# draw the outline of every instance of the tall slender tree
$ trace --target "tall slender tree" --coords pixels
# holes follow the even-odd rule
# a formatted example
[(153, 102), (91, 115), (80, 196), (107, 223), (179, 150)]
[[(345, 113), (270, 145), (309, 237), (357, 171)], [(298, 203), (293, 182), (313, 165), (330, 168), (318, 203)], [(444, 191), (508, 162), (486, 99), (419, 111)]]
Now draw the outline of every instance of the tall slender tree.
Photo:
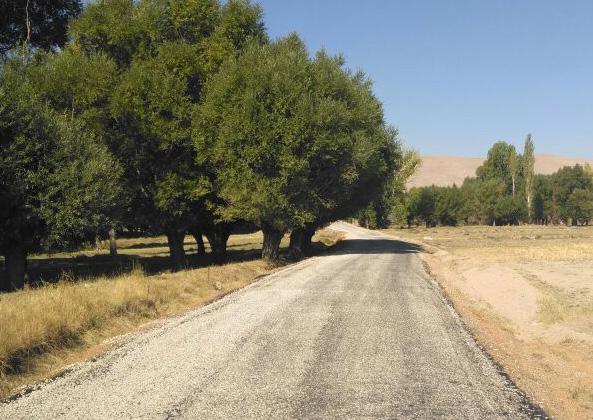
[(522, 163), (523, 167), (523, 172), (525, 187), (525, 194), (527, 205), (529, 223), (532, 221), (532, 203), (534, 183), (534, 164), (535, 166), (534, 144), (531, 134), (528, 134), (525, 141)]
[(511, 189), (512, 197), (515, 198), (516, 194), (517, 179), (517, 175), (519, 167), (519, 159), (515, 150), (514, 146), (510, 151), (508, 158), (508, 163), (509, 171), (511, 179)]

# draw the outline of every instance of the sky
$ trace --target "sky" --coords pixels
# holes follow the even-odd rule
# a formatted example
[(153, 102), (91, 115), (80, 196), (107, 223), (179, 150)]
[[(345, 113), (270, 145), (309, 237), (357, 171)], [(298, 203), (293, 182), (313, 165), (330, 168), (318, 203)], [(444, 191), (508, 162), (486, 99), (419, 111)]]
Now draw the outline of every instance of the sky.
[(355, 0), (258, 0), (264, 10), (266, 27), (274, 39), (294, 31), (299, 34), (312, 52), (322, 48), (333, 54), (342, 53), (353, 70), (362, 69), (374, 82), (374, 91), (384, 104), (386, 122), (398, 128), (404, 144), (426, 155), (484, 156), (494, 141), (503, 140), (515, 144), (521, 152), (525, 136), (532, 133), (537, 153), (593, 158), (593, 0), (587, 0)]

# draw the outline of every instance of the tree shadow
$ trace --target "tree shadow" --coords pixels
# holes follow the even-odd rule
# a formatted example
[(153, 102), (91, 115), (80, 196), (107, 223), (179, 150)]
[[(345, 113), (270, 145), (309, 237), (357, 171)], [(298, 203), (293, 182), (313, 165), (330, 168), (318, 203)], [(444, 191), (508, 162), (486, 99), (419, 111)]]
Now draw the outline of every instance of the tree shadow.
[[(114, 277), (127, 274), (139, 268), (148, 275), (153, 275), (170, 271), (171, 263), (168, 255), (161, 255), (149, 256), (137, 254), (121, 254), (116, 256), (104, 255), (68, 257), (51, 257), (30, 259), (28, 263), (27, 275), (29, 284), (34, 287), (47, 283), (55, 283), (62, 279), (67, 279), (71, 281), (81, 281), (101, 277)], [(192, 269), (230, 263), (252, 261), (260, 258), (261, 251), (257, 249), (244, 250), (231, 248), (227, 252), (227, 258), (223, 261), (216, 261), (212, 254), (199, 255), (195, 252), (187, 255), (187, 268)]]
[[(80, 255), (73, 257), (50, 257), (29, 259), (27, 273), (29, 283), (33, 288), (46, 283), (55, 283), (62, 279), (67, 279), (71, 281), (82, 281), (100, 277), (114, 277), (124, 275), (133, 271), (138, 268), (148, 275), (154, 275), (170, 271), (171, 263), (168, 255), (143, 255), (139, 254), (121, 254), (113, 257), (107, 254), (90, 256)], [(383, 239), (345, 239), (329, 249), (328, 255), (367, 254), (404, 254), (422, 252), (420, 247), (403, 241)], [(261, 252), (260, 248), (252, 249), (236, 249), (240, 247), (258, 245), (260, 243), (248, 243), (229, 246), (224, 261), (217, 261), (212, 254), (198, 255), (195, 250), (187, 255), (188, 269), (193, 269), (225, 264), (253, 261), (261, 259)], [(314, 256), (328, 251), (328, 247), (321, 242), (317, 241), (312, 244)], [(292, 261), (286, 246), (282, 246), (280, 254), (283, 261)], [(3, 261), (0, 261), (0, 271), (4, 270)]]
[[(119, 245), (118, 249), (124, 250), (145, 249), (168, 248), (168, 243), (165, 241), (161, 242), (138, 243), (127, 245)], [(248, 242), (250, 243), (229, 244), (227, 248), (236, 248), (257, 245), (261, 244), (258, 242)], [(185, 241), (183, 246), (197, 247), (196, 241)], [(207, 240), (204, 240), (204, 242), (206, 249), (210, 249), (210, 246)]]
[(420, 246), (410, 243), (394, 239), (344, 239), (336, 246), (331, 250), (330, 254), (335, 255), (351, 255), (360, 254), (364, 255), (379, 254), (411, 254), (423, 252), (423, 250)]

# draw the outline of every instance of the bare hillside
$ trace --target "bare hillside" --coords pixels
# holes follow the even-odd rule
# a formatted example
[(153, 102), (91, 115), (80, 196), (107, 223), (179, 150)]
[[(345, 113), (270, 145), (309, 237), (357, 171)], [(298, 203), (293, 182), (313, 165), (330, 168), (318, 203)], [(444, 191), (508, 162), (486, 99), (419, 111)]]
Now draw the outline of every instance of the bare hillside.
[[(485, 158), (458, 157), (448, 156), (422, 156), (422, 165), (408, 183), (408, 187), (416, 187), (433, 185), (442, 186), (447, 186), (455, 184), (460, 185), (466, 177), (475, 176), (475, 171), (483, 162)], [(550, 174), (556, 171), (563, 166), (573, 166), (578, 163), (582, 164), (587, 163), (593, 165), (593, 160), (566, 157), (550, 155), (536, 155), (535, 171), (539, 174)]]

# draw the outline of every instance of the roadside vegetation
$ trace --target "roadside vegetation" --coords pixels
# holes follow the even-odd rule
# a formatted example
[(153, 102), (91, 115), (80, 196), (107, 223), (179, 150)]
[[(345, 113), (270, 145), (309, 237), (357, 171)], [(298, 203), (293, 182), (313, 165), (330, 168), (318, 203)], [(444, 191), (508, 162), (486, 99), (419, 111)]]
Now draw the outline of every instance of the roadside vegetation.
[(530, 135), (526, 140), (523, 154), (518, 154), (514, 146), (504, 142), (498, 142), (492, 146), (483, 165), (477, 169), (475, 177), (468, 178), (459, 186), (444, 187), (430, 186), (414, 188), (401, 195), (392, 210), (391, 219), (394, 223), (410, 227), (422, 224), (428, 227), (444, 226), (491, 225), (518, 225), (527, 223), (543, 225), (571, 225), (578, 226), (589, 225), (593, 218), (593, 170), (588, 166), (563, 167), (551, 175), (534, 174), (534, 144)]
[(480, 342), (521, 388), (550, 414), (565, 419), (593, 418), (593, 365), (590, 360), (593, 349), (593, 229), (590, 225), (593, 218), (593, 170), (588, 166), (563, 167), (549, 176), (534, 173), (534, 142), (528, 135), (522, 155), (506, 142), (495, 142), (475, 177), (467, 178), (461, 186), (441, 187), (431, 186), (412, 188), (394, 196), (389, 217), (391, 227), (385, 232), (423, 246), (422, 257), (431, 273), (443, 288), (456, 310), (460, 313)]
[(421, 163), (416, 152), (404, 148), (395, 129), (385, 124), (382, 106), (364, 73), (348, 70), (344, 58), (321, 51), (311, 55), (297, 33), (273, 41), (266, 32), (261, 8), (247, 0), (98, 0), (84, 5), (78, 0), (4, 2), (0, 7), (0, 287), (0, 349), (0, 396), (84, 357), (105, 339), (132, 330), (145, 322), (201, 305), (239, 288), (288, 261), (295, 261), (339, 240), (337, 233), (322, 229), (334, 221), (351, 218), (368, 228), (408, 227), (388, 232), (423, 243), (430, 252), (427, 261), (458, 308), (493, 354), (529, 394), (546, 397), (546, 408), (576, 418), (593, 415), (592, 322), (593, 234), (593, 172), (589, 166), (566, 167), (549, 176), (534, 174), (534, 142), (528, 135), (522, 155), (506, 141), (493, 144), (483, 165), (460, 186), (405, 189), (407, 181)]
[[(0, 399), (9, 395), (18, 387), (59, 372), (65, 365), (86, 359), (101, 351), (106, 339), (135, 330), (139, 326), (155, 319), (175, 315), (210, 302), (247, 285), (263, 275), (269, 274), (287, 262), (270, 265), (257, 256), (263, 241), (262, 233), (233, 235), (228, 245), (237, 252), (239, 261), (223, 265), (202, 263), (205, 267), (174, 272), (164, 272), (151, 275), (143, 271), (144, 260), (155, 258), (155, 253), (167, 255), (166, 238), (138, 238), (124, 243), (136, 257), (137, 264), (133, 270), (117, 276), (98, 276), (82, 279), (63, 274), (60, 281), (36, 288), (0, 295), (0, 319), (5, 320), (0, 327)], [(318, 231), (313, 240), (313, 247), (317, 253), (341, 240), (342, 233), (327, 229)], [(78, 252), (69, 257), (108, 255), (108, 249)], [(286, 255), (289, 241), (288, 236), (282, 239), (282, 254)], [(41, 255), (35, 258), (36, 262), (50, 264), (47, 258)], [(186, 248), (189, 252), (194, 245), (188, 236)]]
[(319, 250), (319, 241), (331, 244), (340, 238), (323, 228), (336, 220), (367, 214), (384, 221), (395, 186), (405, 181), (401, 172), (415, 156), (403, 148), (396, 130), (385, 124), (382, 105), (372, 91), (372, 83), (364, 73), (349, 71), (343, 58), (320, 51), (312, 55), (296, 33), (272, 41), (265, 31), (262, 8), (246, 0), (139, 0), (99, 0), (82, 4), (81, 0), (42, 1), (3, 2), (0, 8), (0, 289), (0, 343), (0, 394), (4, 395), (16, 386), (36, 379), (78, 358), (103, 339), (130, 330), (145, 321), (203, 304), (251, 282), (257, 276)]
[(330, 56), (322, 50), (311, 56), (296, 33), (274, 41), (267, 36), (260, 7), (245, 0), (218, 1), (100, 0), (84, 5), (75, 0), (48, 3), (32, 0), (17, 7), (2, 5), (0, 94), (0, 254), (4, 257), (0, 290), (17, 290), (34, 281), (28, 261), (32, 254), (75, 251), (110, 238), (112, 255), (116, 261), (117, 237), (166, 236), (169, 257), (168, 268), (178, 270), (193, 266), (182, 243), (188, 233), (196, 239), (198, 254), (205, 254), (203, 237), (207, 238), (213, 258), (220, 263), (228, 261), (228, 239), (234, 233), (263, 231), (262, 258), (272, 262), (278, 260), (280, 239), (290, 234), (290, 254), (295, 260), (310, 252), (311, 239), (316, 230), (338, 219), (370, 213), (375, 220), (386, 220), (394, 183), (409, 154), (398, 139), (396, 131), (385, 124), (382, 105), (372, 92), (371, 81), (361, 72), (350, 72), (341, 56)]

